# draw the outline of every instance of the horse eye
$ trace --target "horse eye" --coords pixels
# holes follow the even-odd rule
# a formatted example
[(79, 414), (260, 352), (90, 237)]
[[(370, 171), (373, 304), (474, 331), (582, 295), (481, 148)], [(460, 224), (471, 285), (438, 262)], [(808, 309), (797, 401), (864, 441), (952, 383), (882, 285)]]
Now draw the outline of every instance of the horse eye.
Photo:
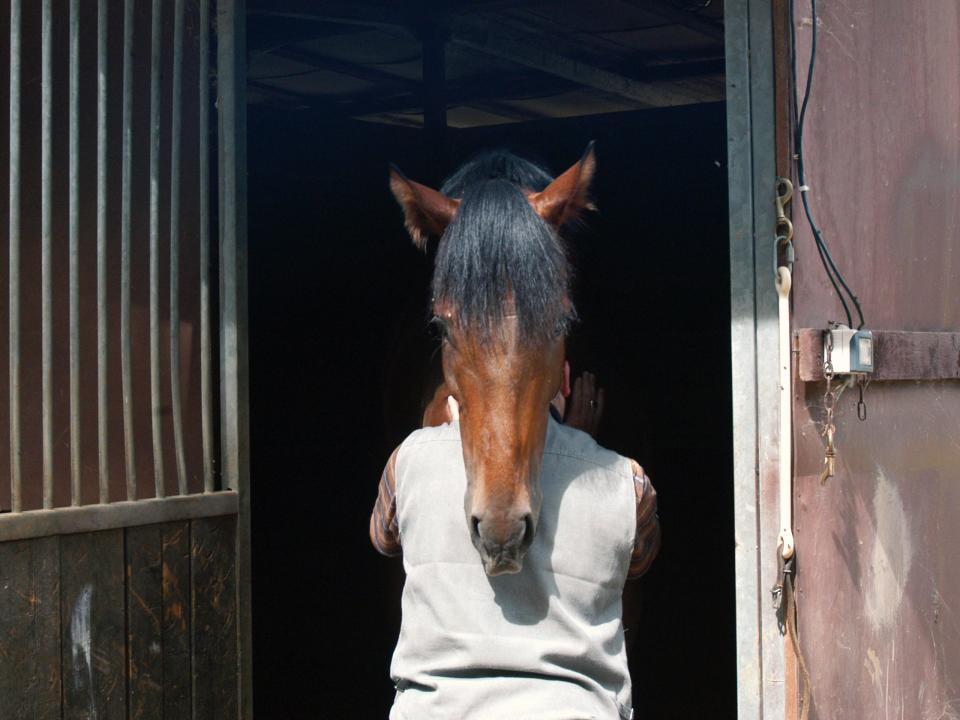
[(435, 315), (430, 322), (435, 327), (437, 332), (442, 340), (446, 340), (449, 336), (449, 332), (447, 324), (443, 319)]

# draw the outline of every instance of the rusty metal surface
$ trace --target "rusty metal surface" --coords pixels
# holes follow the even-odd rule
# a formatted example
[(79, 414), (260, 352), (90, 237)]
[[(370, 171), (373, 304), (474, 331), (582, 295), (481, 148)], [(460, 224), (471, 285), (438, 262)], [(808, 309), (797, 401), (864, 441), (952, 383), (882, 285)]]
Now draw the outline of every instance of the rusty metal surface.
[[(856, 421), (856, 390), (846, 390), (837, 408), (837, 475), (821, 488), (818, 478), (823, 461), (821, 430), (823, 383), (796, 383), (794, 412), (796, 456), (795, 517), (798, 560), (798, 606), (801, 644), (812, 676), (813, 719), (960, 718), (960, 570), (954, 558), (960, 531), (960, 381), (874, 383), (867, 390), (868, 421)], [(817, 66), (805, 135), (806, 163), (812, 205), (839, 266), (863, 301), (868, 327), (885, 330), (954, 333), (960, 328), (958, 233), (960, 229), (960, 82), (960, 7), (955, 3), (836, 0), (820, 4)], [(817, 258), (808, 227), (795, 210), (797, 262), (794, 278), (794, 328), (819, 328), (843, 316)], [(803, 72), (809, 52), (811, 22), (808, 2), (797, 2), (798, 61)], [(887, 348), (905, 364), (909, 355), (902, 345)]]
[(858, 719), (887, 718), (951, 718), (960, 715), (960, 577), (955, 557), (960, 534), (960, 382), (890, 383), (869, 388), (870, 420), (861, 424), (853, 411), (855, 392), (847, 389), (839, 405), (837, 476), (821, 487), (822, 446), (819, 431), (822, 384), (799, 384), (797, 419), (796, 535), (799, 567), (798, 601), (801, 642), (812, 677), (814, 718)]
[[(955, 3), (834, 0), (819, 5), (819, 48), (804, 141), (810, 200), (836, 260), (862, 300), (870, 327), (894, 330), (956, 330), (960, 325), (960, 202), (960, 82), (956, 79), (960, 60), (960, 7)], [(824, 327), (827, 319), (842, 320), (841, 311), (823, 274), (810, 233), (797, 206), (795, 213), (797, 264), (794, 279), (795, 327)], [(802, 77), (809, 54), (810, 22), (808, 2), (797, 0), (798, 61)]]
[[(871, 376), (871, 381), (916, 380), (937, 380), (960, 379), (960, 332), (873, 331), (875, 370)], [(793, 346), (797, 359), (797, 371), (800, 380), (806, 382), (823, 380), (823, 329), (806, 328), (794, 331)]]

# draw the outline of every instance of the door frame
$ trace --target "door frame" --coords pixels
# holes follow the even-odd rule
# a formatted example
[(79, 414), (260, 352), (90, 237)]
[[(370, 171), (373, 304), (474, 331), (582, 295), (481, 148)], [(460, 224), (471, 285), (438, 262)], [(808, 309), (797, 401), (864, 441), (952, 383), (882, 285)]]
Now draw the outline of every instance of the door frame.
[(726, 78), (730, 244), (732, 411), (733, 430), (738, 720), (779, 720), (786, 717), (785, 646), (768, 593), (777, 580), (778, 496), (779, 415), (777, 295), (773, 280), (776, 215), (774, 202), (777, 174), (774, 17), (776, 5), (768, 0), (728, 0), (725, 6)]

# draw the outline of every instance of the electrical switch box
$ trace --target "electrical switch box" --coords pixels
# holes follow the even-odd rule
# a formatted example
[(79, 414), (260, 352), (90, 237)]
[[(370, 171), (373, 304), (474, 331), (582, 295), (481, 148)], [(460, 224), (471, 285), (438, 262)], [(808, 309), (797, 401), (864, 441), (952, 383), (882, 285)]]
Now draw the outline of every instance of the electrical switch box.
[(824, 333), (824, 360), (830, 359), (835, 374), (870, 373), (874, 372), (874, 349), (872, 332), (868, 330), (855, 330), (843, 325), (836, 325)]

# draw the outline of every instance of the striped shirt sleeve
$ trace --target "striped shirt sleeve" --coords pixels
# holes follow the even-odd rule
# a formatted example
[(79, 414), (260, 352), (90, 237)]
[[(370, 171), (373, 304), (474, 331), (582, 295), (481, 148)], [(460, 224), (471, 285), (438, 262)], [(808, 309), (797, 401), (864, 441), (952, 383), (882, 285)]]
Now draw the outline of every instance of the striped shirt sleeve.
[(392, 557), (402, 555), (397, 516), (396, 497), (396, 464), (399, 447), (393, 451), (387, 462), (380, 480), (377, 497), (370, 520), (369, 532), (371, 541), (375, 549), (383, 555)]
[(657, 498), (656, 491), (640, 465), (635, 461), (631, 460), (636, 501), (636, 526), (633, 549), (627, 579), (636, 579), (646, 573), (660, 549), (661, 535), (659, 520), (657, 512)]

